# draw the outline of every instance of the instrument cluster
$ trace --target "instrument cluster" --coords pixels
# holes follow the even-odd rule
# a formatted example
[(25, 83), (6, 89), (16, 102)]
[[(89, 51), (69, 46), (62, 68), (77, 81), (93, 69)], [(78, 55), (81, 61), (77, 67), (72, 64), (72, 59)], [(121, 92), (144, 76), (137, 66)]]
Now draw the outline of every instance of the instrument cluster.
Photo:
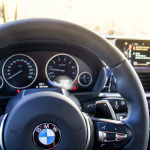
[(83, 92), (89, 90), (93, 83), (96, 76), (97, 75), (93, 72), (93, 68), (92, 68), (86, 64), (83, 60), (73, 55), (65, 53), (48, 52), (44, 52), (38, 51), (39, 52), (34, 52), (18, 53), (8, 56), (0, 60), (0, 68), (2, 68), (0, 71), (0, 94), (14, 94), (20, 92), (20, 90), (30, 88), (57, 88), (57, 87), (66, 89), (72, 92)]

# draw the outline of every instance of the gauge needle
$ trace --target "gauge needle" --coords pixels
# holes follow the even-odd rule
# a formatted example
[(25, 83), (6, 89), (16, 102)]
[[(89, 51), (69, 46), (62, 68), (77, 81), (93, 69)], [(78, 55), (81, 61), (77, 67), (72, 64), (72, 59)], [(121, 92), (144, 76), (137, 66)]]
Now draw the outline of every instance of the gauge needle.
[(65, 72), (65, 70), (59, 69), (50, 69), (48, 70), (56, 71)]
[(24, 71), (22, 70), (19, 71), (8, 78), (7, 80), (11, 79), (22, 72)]
[(85, 84), (86, 82), (86, 76), (83, 76), (84, 80)]
[(128, 53), (130, 49), (133, 49), (133, 45), (129, 45), (128, 49), (124, 52), (124, 53), (127, 58)]

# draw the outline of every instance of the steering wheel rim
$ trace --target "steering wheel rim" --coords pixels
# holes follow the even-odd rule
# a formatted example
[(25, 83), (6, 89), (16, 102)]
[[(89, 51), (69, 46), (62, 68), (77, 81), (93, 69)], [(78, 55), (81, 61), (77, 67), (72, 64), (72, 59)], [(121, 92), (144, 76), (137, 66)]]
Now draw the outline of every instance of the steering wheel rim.
[(2, 49), (12, 44), (16, 44), (22, 41), (37, 39), (46, 39), (53, 40), (70, 43), (83, 47), (89, 51), (93, 53), (99, 57), (99, 59), (105, 62), (113, 72), (116, 79), (117, 88), (122, 97), (126, 99), (128, 105), (128, 109), (129, 109), (127, 118), (121, 121), (125, 124), (131, 129), (133, 136), (131, 141), (124, 148), (124, 150), (136, 149), (137, 150), (143, 150), (147, 149), (148, 140), (149, 136), (149, 119), (148, 108), (145, 94), (143, 88), (139, 79), (136, 73), (131, 65), (121, 52), (114, 46), (105, 39), (94, 33), (84, 28), (74, 24), (63, 21), (50, 19), (24, 19), (26, 20), (21, 20), (8, 23), (0, 26), (0, 51), (4, 51)]

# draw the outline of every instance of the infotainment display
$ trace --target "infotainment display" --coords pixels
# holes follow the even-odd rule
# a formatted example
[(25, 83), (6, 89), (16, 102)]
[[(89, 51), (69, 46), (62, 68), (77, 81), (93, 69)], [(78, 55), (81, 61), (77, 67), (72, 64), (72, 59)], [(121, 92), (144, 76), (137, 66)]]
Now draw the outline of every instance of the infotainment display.
[(135, 40), (121, 39), (117, 39), (115, 44), (124, 54), (128, 59), (133, 66), (133, 67), (139, 69), (137, 68), (141, 69), (139, 68), (145, 68), (149, 70), (150, 68), (150, 40)]

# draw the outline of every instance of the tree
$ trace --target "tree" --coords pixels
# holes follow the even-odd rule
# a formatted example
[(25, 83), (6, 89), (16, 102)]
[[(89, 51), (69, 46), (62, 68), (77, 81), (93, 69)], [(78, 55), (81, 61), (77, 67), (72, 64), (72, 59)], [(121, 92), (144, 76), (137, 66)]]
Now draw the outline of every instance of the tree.
[(0, 9), (2, 20), (3, 18), (3, 23), (6, 23), (7, 22), (6, 15), (6, 6), (4, 0), (2, 0), (1, 11)]
[(18, 1), (16, 0), (16, 4), (15, 11), (15, 15), (14, 19), (17, 20), (18, 18)]

